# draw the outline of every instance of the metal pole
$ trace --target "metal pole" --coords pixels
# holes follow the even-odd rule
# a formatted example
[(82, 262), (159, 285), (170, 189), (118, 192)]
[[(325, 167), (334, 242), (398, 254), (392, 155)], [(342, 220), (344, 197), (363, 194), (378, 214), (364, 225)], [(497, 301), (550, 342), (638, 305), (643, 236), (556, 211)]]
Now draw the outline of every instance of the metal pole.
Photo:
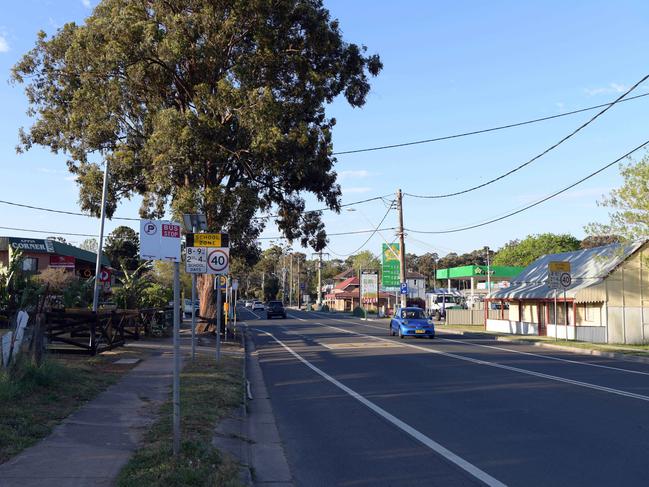
[[(397, 192), (397, 202), (399, 221), (399, 239), (400, 247), (399, 251), (400, 269), (400, 282), (403, 283), (407, 282), (406, 279), (405, 244), (403, 222), (403, 216), (402, 193), (400, 189)], [(401, 307), (407, 307), (407, 297), (405, 294), (401, 294)]]
[(559, 294), (559, 290), (555, 288), (554, 293), (554, 337), (555, 341), (559, 339), (559, 319), (557, 316), (557, 294)]
[(490, 261), (489, 248), (487, 245), (486, 249), (487, 255), (487, 285), (488, 289), (487, 292), (490, 293), (491, 291), (491, 280)]
[(222, 302), (221, 285), (220, 274), (215, 277), (216, 281), (217, 299), (216, 314), (217, 312), (216, 321), (216, 360), (218, 363), (220, 359), (220, 355), (221, 341), (220, 335), (222, 320)]
[(289, 285), (289, 307), (292, 307), (293, 291), (293, 255), (291, 252), (290, 260), (290, 264)]
[[(196, 350), (196, 339), (195, 335), (196, 323), (196, 311), (195, 304), (197, 299), (196, 296), (196, 274), (192, 273), (191, 277), (192, 279), (191, 302), (191, 340), (192, 344), (191, 348), (192, 360), (193, 362), (195, 360)], [(196, 234), (196, 226), (192, 226), (192, 232)]]
[(103, 183), (102, 196), (100, 223), (100, 232), (96, 262), (94, 286), (93, 293), (93, 305), (92, 309), (94, 313), (98, 310), (99, 287), (99, 277), (101, 270), (101, 262), (102, 258), (103, 242), (105, 218), (105, 210), (106, 206), (109, 163), (106, 159), (105, 164)]
[(564, 298), (564, 306), (565, 312), (564, 310), (565, 316), (565, 320), (564, 318), (565, 323), (566, 333), (565, 332), (566, 340), (567, 342), (568, 340), (568, 309), (566, 297), (566, 291), (565, 287), (563, 292)]
[(297, 263), (297, 285), (296, 289), (297, 297), (297, 303), (298, 311), (300, 308), (300, 260), (298, 256)]
[(322, 251), (319, 252), (318, 273), (318, 292), (317, 297), (318, 295), (318, 308), (322, 308), (322, 276), (321, 272), (322, 268)]
[(174, 351), (173, 372), (173, 453), (175, 457), (179, 454), (180, 446), (180, 343), (179, 339), (180, 317), (180, 291), (179, 262), (174, 262), (174, 293), (173, 344)]

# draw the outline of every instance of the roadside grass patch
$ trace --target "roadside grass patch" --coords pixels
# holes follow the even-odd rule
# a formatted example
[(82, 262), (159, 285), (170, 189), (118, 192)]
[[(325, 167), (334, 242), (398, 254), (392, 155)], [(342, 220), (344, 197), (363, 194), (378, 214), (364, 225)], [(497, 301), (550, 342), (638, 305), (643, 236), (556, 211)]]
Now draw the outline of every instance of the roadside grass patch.
[(150, 428), (144, 437), (143, 444), (120, 473), (117, 484), (121, 487), (166, 486), (214, 486), (233, 487), (241, 485), (239, 479), (239, 465), (223, 456), (212, 444), (215, 426), (235, 408), (240, 407), (242, 400), (242, 373), (243, 357), (222, 356), (218, 366), (213, 356), (198, 355), (194, 363), (188, 360), (181, 374), (180, 386), (181, 408), (181, 451), (176, 459), (172, 453), (172, 403), (169, 399), (160, 409), (159, 418)]
[(93, 398), (107, 387), (117, 381), (120, 375), (132, 368), (127, 366), (113, 366), (110, 362), (115, 361), (115, 356), (107, 357), (99, 356), (93, 357), (83, 356), (47, 355), (40, 368), (27, 360), (20, 360), (12, 369), (11, 373), (5, 370), (0, 370), (0, 463), (4, 462), (24, 449), (34, 444), (49, 434), (55, 426), (84, 403)]

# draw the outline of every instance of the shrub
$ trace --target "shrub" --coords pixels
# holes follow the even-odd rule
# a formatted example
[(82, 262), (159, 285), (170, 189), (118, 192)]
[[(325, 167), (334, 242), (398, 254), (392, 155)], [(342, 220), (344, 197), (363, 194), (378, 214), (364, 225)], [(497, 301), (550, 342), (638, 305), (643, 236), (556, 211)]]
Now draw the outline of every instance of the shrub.
[(320, 311), (325, 312), (330, 312), (330, 310), (329, 306), (325, 304), (321, 306)]
[(172, 290), (158, 283), (153, 283), (142, 291), (140, 306), (142, 308), (158, 308), (167, 306), (167, 303), (173, 299), (173, 294)]
[(360, 307), (356, 307), (353, 311), (353, 316), (358, 317), (365, 317), (365, 313), (364, 309)]

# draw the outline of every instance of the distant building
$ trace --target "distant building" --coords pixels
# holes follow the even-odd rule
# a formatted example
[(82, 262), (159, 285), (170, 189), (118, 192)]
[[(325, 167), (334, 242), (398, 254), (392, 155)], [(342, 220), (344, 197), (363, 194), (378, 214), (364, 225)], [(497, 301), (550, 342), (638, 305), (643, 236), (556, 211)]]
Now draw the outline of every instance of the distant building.
[[(638, 344), (649, 342), (649, 246), (645, 241), (628, 245), (616, 244), (571, 252), (547, 255), (536, 260), (511, 281), (510, 287), (492, 292), (487, 299), (493, 309), (487, 312), (486, 326), (488, 330), (506, 333), (555, 336), (592, 342)], [(547, 285), (548, 265), (552, 261), (570, 261), (572, 281), (565, 293), (552, 289)], [(555, 311), (555, 295), (557, 299), (557, 306)]]
[(436, 279), (443, 282), (446, 288), (451, 289), (456, 289), (462, 292), (466, 295), (480, 294), (485, 295), (489, 292), (487, 285), (489, 281), (492, 289), (500, 289), (508, 286), (511, 279), (519, 274), (523, 271), (524, 267), (508, 266), (469, 265), (436, 270)]
[[(96, 254), (71, 245), (48, 239), (37, 239), (14, 237), (0, 237), (0, 265), (8, 266), (11, 253), (20, 250), (23, 254), (23, 271), (37, 273), (49, 268), (64, 268), (83, 278), (95, 276)], [(111, 264), (105, 254), (102, 258), (102, 266), (108, 268)]]
[[(358, 277), (354, 276), (338, 282), (330, 292), (324, 296), (325, 303), (331, 309), (337, 311), (345, 311), (350, 312), (360, 305), (360, 282)], [(386, 310), (392, 306), (394, 302), (394, 295), (380, 291), (378, 297), (378, 307)], [(365, 307), (374, 309), (377, 305), (373, 304), (371, 305), (365, 305)]]

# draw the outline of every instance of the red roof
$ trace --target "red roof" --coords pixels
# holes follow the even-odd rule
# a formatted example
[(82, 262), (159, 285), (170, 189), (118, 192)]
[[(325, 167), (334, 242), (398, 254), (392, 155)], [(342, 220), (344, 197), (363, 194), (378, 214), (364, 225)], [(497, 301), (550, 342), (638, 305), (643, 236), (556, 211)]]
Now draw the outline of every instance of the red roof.
[(356, 277), (352, 277), (347, 279), (346, 279), (335, 286), (334, 290), (335, 289), (345, 290), (348, 287), (353, 285), (358, 286), (359, 286), (359, 279)]
[[(351, 298), (358, 299), (359, 297), (359, 290), (358, 289), (351, 291), (341, 292), (330, 294), (325, 295), (325, 299), (353, 299)], [(387, 293), (380, 290), (379, 295), (379, 299), (386, 299), (389, 297), (395, 296), (391, 293)]]
[(357, 272), (352, 268), (353, 269), (348, 269), (344, 271), (333, 277), (333, 280), (337, 281), (341, 280), (345, 280), (349, 278), (354, 276)]

